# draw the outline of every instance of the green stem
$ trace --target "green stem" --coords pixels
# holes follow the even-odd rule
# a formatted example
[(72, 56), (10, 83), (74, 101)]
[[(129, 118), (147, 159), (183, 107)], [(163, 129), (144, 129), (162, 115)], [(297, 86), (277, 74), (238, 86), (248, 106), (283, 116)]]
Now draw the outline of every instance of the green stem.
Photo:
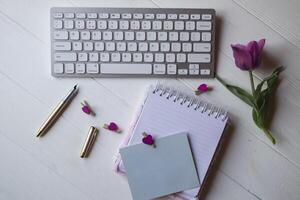
[(254, 97), (255, 90), (253, 77), (252, 70), (249, 70), (250, 81), (251, 85), (252, 94)]

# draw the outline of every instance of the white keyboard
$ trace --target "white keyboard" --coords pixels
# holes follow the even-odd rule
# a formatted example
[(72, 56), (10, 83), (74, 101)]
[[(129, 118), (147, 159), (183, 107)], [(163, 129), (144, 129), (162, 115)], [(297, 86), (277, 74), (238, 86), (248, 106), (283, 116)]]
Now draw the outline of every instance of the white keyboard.
[(51, 57), (52, 75), (58, 77), (101, 77), (144, 76), (148, 77), (155, 76), (182, 77), (214, 77), (214, 64), (215, 56), (214, 52), (215, 44), (215, 11), (212, 9), (176, 9), (154, 8), (51, 8)]

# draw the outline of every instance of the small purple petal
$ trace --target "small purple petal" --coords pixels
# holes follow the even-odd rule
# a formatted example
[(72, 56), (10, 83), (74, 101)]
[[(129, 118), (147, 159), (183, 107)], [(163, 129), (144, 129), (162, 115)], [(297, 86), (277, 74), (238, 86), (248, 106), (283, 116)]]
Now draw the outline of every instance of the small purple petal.
[(110, 122), (109, 126), (108, 124), (108, 129), (112, 131), (117, 131), (119, 129), (116, 123), (112, 122)]
[(198, 89), (198, 91), (202, 92), (206, 92), (208, 90), (208, 86), (206, 84), (203, 84), (199, 85), (197, 89)]
[(83, 106), (82, 109), (83, 112), (87, 114), (91, 114), (91, 111), (89, 107), (87, 106)]
[(246, 46), (238, 44), (236, 45), (231, 45), (233, 52), (233, 54), (235, 61), (236, 66), (242, 70), (249, 70), (251, 69), (253, 64), (252, 63), (252, 59), (250, 54), (247, 50)]
[(143, 143), (149, 145), (153, 145), (154, 143), (153, 137), (150, 135), (146, 135), (148, 136), (145, 136), (142, 140)]

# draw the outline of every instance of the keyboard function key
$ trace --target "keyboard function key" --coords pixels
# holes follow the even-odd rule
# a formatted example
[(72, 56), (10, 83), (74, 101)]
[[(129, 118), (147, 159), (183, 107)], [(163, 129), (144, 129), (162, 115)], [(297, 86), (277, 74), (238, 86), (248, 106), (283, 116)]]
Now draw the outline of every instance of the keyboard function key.
[(53, 13), (53, 17), (56, 18), (63, 18), (63, 13)]
[(196, 53), (190, 53), (192, 54), (188, 54), (188, 62), (193, 63), (210, 63), (211, 59), (211, 58), (210, 54), (204, 53), (203, 54), (199, 53), (198, 54)]
[(190, 17), (191, 20), (199, 20), (200, 18), (200, 14), (191, 14)]
[(107, 13), (99, 13), (99, 18), (101, 19), (105, 19), (109, 18), (109, 14)]
[(74, 27), (74, 21), (72, 20), (65, 20), (64, 23), (64, 28), (67, 29), (73, 29)]
[(65, 18), (69, 19), (73, 19), (75, 16), (75, 14), (73, 13), (66, 13), (64, 14)]
[(192, 75), (199, 75), (199, 69), (189, 69), (189, 74)]
[(75, 23), (75, 28), (78, 29), (84, 29), (85, 27), (85, 21), (81, 20), (76, 20)]
[(97, 13), (88, 13), (87, 16), (87, 18), (92, 19), (96, 19), (97, 17)]
[(110, 18), (115, 19), (119, 19), (120, 18), (120, 14), (118, 13), (112, 13), (111, 15), (110, 13)]
[(177, 19), (177, 14), (168, 14), (167, 18), (170, 19)]
[(212, 19), (212, 15), (210, 14), (202, 14), (202, 20), (211, 20)]
[(211, 50), (211, 44), (209, 43), (194, 43), (193, 46), (193, 51), (196, 52), (210, 52)]
[(67, 51), (71, 50), (71, 43), (69, 42), (55, 42), (54, 45), (54, 50), (61, 51)]
[(143, 14), (139, 13), (134, 13), (133, 16), (134, 19), (143, 19)]
[(128, 13), (123, 13), (122, 16), (123, 19), (131, 19), (132, 18), (132, 14)]
[(179, 19), (189, 19), (189, 15), (187, 14), (180, 14), (179, 17)]
[(156, 19), (166, 19), (166, 14), (156, 14)]
[(145, 19), (154, 19), (154, 14), (145, 14)]
[(85, 19), (86, 17), (86, 13), (76, 13), (76, 18), (81, 19)]

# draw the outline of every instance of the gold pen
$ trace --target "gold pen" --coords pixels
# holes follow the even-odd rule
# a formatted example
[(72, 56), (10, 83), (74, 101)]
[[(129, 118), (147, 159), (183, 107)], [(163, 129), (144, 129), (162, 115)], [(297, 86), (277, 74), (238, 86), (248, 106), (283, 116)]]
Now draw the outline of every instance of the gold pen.
[(82, 158), (87, 158), (89, 155), (91, 151), (93, 145), (96, 139), (97, 133), (98, 135), (98, 131), (95, 127), (91, 126), (90, 128), (87, 136), (81, 151), (80, 156)]
[(75, 95), (77, 91), (77, 86), (76, 84), (73, 88), (67, 95), (54, 109), (50, 115), (42, 125), (38, 131), (37, 135), (35, 136), (39, 137), (44, 135), (51, 127), (61, 115), (65, 109), (69, 104)]

